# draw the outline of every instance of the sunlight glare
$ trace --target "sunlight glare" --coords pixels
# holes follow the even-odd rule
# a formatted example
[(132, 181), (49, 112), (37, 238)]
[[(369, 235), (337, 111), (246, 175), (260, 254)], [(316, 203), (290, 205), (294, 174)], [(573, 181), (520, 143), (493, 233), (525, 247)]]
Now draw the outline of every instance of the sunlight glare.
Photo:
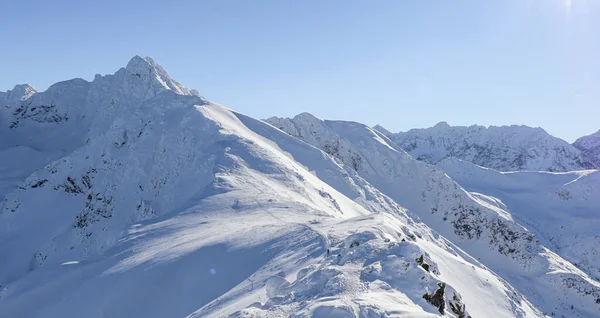
[(572, 7), (572, 0), (564, 0), (565, 11), (567, 15), (570, 15)]

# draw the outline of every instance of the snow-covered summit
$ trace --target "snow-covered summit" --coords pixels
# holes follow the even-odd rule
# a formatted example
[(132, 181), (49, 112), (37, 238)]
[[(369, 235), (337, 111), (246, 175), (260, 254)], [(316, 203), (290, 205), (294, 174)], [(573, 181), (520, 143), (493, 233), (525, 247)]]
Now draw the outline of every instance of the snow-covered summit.
[(590, 135), (578, 138), (573, 144), (574, 147), (582, 151), (585, 158), (589, 161), (593, 163), (600, 168), (600, 130)]
[(168, 89), (180, 95), (198, 95), (197, 91), (191, 90), (188, 89), (170, 77), (163, 67), (158, 64), (150, 57), (143, 58), (136, 55), (130, 60), (125, 69), (127, 73), (140, 78), (150, 84), (152, 88), (158, 91), (162, 89)]
[[(149, 57), (143, 58), (136, 55), (127, 63), (126, 67), (120, 69), (114, 74), (104, 76), (97, 74), (92, 83), (100, 81), (106, 81), (105, 78), (110, 78), (114, 81), (118, 81), (122, 85), (121, 89), (125, 92), (130, 91), (132, 93), (138, 90), (143, 89), (148, 96), (152, 96), (164, 90), (169, 90), (177, 94), (184, 95), (192, 95), (200, 97), (199, 91), (192, 89), (188, 89), (170, 77), (164, 68)], [(9, 104), (27, 100), (38, 92), (34, 87), (28, 84), (18, 84), (11, 90), (4, 92), (0, 92), (0, 103)], [(69, 89), (69, 85), (76, 86), (81, 86), (81, 81), (88, 82), (81, 79), (76, 79), (57, 83), (50, 86), (46, 92), (52, 92), (56, 86), (60, 86), (62, 90)]]
[(563, 140), (549, 135), (545, 130), (521, 125), (501, 126), (493, 126), (487, 127), (475, 125), (471, 126), (450, 126), (445, 122), (441, 122), (430, 128), (422, 129), (415, 129), (390, 135), (392, 139), (415, 158), (433, 164), (449, 157), (454, 157), (474, 163), (478, 165), (502, 171), (534, 170), (549, 171), (568, 171), (594, 168), (596, 166), (587, 160), (580, 151)]
[(6, 92), (0, 92), (0, 103), (11, 102), (28, 99), (32, 95), (38, 91), (34, 87), (29, 84), (17, 84), (13, 89)]
[(440, 122), (439, 122), (435, 125), (432, 127), (439, 130), (443, 130), (451, 128), (451, 127), (446, 121), (442, 121)]

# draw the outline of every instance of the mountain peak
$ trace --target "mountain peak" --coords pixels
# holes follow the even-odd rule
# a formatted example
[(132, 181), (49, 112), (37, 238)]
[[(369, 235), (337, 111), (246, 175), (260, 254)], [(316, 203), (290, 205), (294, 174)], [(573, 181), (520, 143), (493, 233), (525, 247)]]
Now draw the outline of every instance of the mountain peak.
[(382, 126), (378, 124), (372, 127), (374, 130), (379, 132), (386, 136), (391, 136), (392, 134), (391, 132)]
[(17, 90), (30, 91), (37, 92), (37, 90), (31, 85), (26, 83), (24, 84), (17, 84), (13, 89), (13, 90)]
[(27, 100), (29, 97), (34, 94), (38, 92), (37, 91), (34, 87), (29, 84), (17, 84), (12, 90), (8, 90), (5, 94), (6, 94), (6, 100), (9, 101)]
[(129, 62), (127, 63), (126, 70), (134, 71), (137, 70), (147, 70), (145, 69), (153, 70), (162, 75), (169, 77), (168, 73), (164, 69), (163, 67), (154, 61), (151, 57), (147, 57), (143, 58), (139, 55), (135, 55), (135, 56), (131, 58)]
[(128, 63), (126, 68), (128, 69), (135, 66), (149, 64), (148, 62), (149, 58), (150, 60), (152, 59), (148, 57), (146, 58), (142, 58), (141, 56), (137, 55), (133, 56)]
[(312, 121), (313, 120), (323, 120), (319, 118), (310, 113), (306, 112), (302, 112), (294, 117), (294, 119), (303, 119)]
[(194, 90), (191, 91), (170, 77), (164, 68), (153, 60), (151, 57), (147, 57), (143, 58), (136, 54), (128, 63), (124, 71), (129, 75), (134, 76), (149, 84), (158, 91), (163, 90), (170, 90), (181, 95), (193, 95), (200, 96), (198, 92)]
[(434, 127), (434, 128), (443, 129), (450, 128), (451, 126), (445, 121), (441, 121), (437, 123)]

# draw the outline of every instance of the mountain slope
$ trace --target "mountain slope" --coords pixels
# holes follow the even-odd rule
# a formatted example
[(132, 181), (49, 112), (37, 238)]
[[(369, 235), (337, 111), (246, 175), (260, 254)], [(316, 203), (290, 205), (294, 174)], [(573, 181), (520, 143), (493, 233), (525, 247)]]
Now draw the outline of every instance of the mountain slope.
[[(351, 122), (322, 120), (304, 112), (293, 118), (270, 118), (266, 121), (289, 134), (318, 147), (336, 158), (378, 189), (419, 216), (426, 224), (505, 278), (543, 310), (567, 316), (594, 316), (599, 309), (600, 299), (600, 283), (539, 243), (533, 234), (512, 219), (509, 212), (498, 206), (491, 205), (476, 195), (467, 192), (439, 169), (414, 159), (383, 135), (364, 125)], [(581, 298), (585, 299), (584, 304), (579, 304)]]
[(600, 167), (600, 130), (593, 134), (579, 138), (573, 143), (574, 147), (582, 151), (585, 158), (589, 161), (596, 165), (596, 167)]
[(560, 139), (550, 135), (540, 128), (533, 128), (525, 126), (491, 126), (487, 128), (482, 126), (450, 126), (442, 121), (433, 127), (425, 129), (414, 129), (388, 136), (396, 143), (415, 158), (432, 164), (449, 157), (453, 157), (500, 171), (519, 171), (523, 170), (544, 171), (569, 171), (587, 169), (591, 169), (596, 166), (587, 160), (579, 150)]
[[(2, 115), (2, 128), (14, 142), (3, 145), (2, 165), (16, 167), (21, 156), (16, 149), (27, 147), (46, 156), (35, 162), (27, 162), (17, 176), (3, 177), (7, 184), (0, 212), (0, 255), (9, 255), (0, 265), (0, 316), (17, 317), (180, 317), (274, 317), (282, 316), (313, 317), (351, 316), (370, 317), (404, 316), (419, 317), (481, 317), (493, 312), (495, 317), (543, 317), (540, 311), (503, 279), (419, 221), (348, 166), (320, 150), (265, 123), (213, 104), (175, 82), (153, 60), (136, 57), (114, 75), (98, 76), (91, 82), (73, 80), (56, 84), (47, 90), (16, 102), (8, 102)], [(56, 143), (48, 135), (55, 131)]]
[(470, 191), (481, 193), (483, 198), (501, 206), (532, 231), (547, 245), (599, 281), (600, 277), (600, 252), (598, 248), (600, 244), (600, 173), (596, 170), (592, 170), (562, 173), (536, 172), (518, 172), (504, 173), (484, 168), (456, 159), (447, 159), (437, 164), (445, 172)]

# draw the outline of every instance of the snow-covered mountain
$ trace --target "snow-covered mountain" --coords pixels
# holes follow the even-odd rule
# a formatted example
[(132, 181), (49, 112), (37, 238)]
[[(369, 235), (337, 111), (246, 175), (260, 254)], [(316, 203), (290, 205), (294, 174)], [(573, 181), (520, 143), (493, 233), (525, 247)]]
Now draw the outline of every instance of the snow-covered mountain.
[[(415, 160), (382, 134), (364, 125), (351, 122), (322, 120), (304, 112), (293, 118), (269, 118), (268, 122), (294, 136), (318, 147), (352, 168), (363, 178), (392, 199), (414, 212), (428, 225), (505, 278), (518, 289), (523, 290), (525, 295), (544, 310), (567, 314), (570, 304), (565, 307), (551, 305), (564, 301), (565, 297), (572, 298), (594, 294), (589, 300), (591, 304), (600, 301), (600, 283), (542, 245), (533, 234), (514, 220), (508, 211), (497, 205), (491, 204), (480, 196), (465, 191), (442, 171), (434, 166)], [(548, 295), (547, 286), (555, 286), (559, 291), (553, 295)], [(570, 283), (573, 279), (584, 285), (574, 288)], [(591, 313), (598, 309), (590, 307)], [(582, 294), (576, 290), (587, 290)], [(553, 271), (559, 265), (561, 270)]]
[(584, 157), (588, 161), (593, 163), (596, 167), (600, 167), (600, 130), (595, 133), (590, 135), (579, 138), (572, 145), (583, 152)]
[(412, 129), (406, 132), (386, 135), (415, 158), (429, 163), (434, 164), (446, 158), (453, 157), (486, 167), (501, 171), (569, 171), (596, 168), (595, 164), (591, 162), (576, 148), (565, 141), (550, 135), (541, 128), (514, 125), (510, 126), (491, 126), (487, 128), (483, 126), (451, 126), (444, 122), (440, 122), (433, 127), (424, 129)]
[(92, 82), (76, 79), (55, 84), (43, 93), (25, 89), (16, 94), (0, 93), (0, 174), (2, 202), (0, 211), (0, 317), (337, 317), (543, 317), (543, 312), (572, 317), (594, 317), (600, 308), (600, 284), (537, 241), (529, 231), (512, 220), (509, 212), (465, 190), (440, 170), (412, 158), (386, 137), (358, 123), (324, 122), (305, 113), (294, 120), (269, 120), (286, 131), (210, 102), (170, 78), (163, 68), (148, 58), (134, 57), (125, 68), (106, 76), (97, 75)]

